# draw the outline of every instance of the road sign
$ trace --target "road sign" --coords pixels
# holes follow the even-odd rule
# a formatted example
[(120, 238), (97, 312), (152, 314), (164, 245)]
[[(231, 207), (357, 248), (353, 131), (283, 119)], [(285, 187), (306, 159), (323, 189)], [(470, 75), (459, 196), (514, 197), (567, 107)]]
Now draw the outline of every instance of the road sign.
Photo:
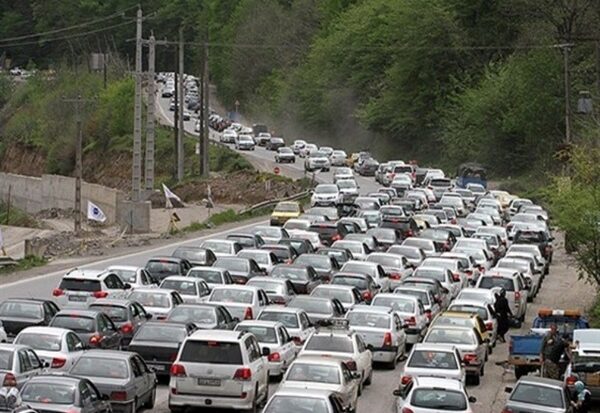
[(273, 170), (274, 174), (279, 175), (280, 173), (281, 172), (279, 167), (277, 166), (275, 166)]

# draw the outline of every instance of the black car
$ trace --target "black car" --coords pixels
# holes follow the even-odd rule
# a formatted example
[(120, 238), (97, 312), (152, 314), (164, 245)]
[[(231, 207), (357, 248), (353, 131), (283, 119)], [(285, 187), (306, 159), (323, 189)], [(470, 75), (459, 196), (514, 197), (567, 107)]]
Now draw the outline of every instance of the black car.
[(296, 250), (299, 255), (306, 253), (310, 253), (314, 252), (314, 248), (309, 241), (304, 239), (289, 238), (287, 239), (283, 239), (278, 242), (278, 244), (292, 246)]
[(255, 248), (257, 249), (264, 245), (265, 243), (263, 239), (260, 235), (256, 234), (246, 233), (234, 233), (227, 235), (226, 239), (232, 241), (237, 241), (244, 249), (249, 248), (253, 249)]
[(160, 282), (169, 276), (185, 276), (192, 266), (188, 260), (184, 258), (166, 256), (164, 257), (153, 257), (146, 263), (145, 268), (148, 273)]
[(201, 304), (183, 304), (176, 307), (171, 310), (166, 317), (166, 321), (170, 322), (187, 324), (192, 322), (197, 328), (205, 330), (209, 329), (232, 330), (240, 320), (231, 316), (229, 312), (224, 306), (206, 303)]
[(183, 341), (197, 329), (195, 325), (191, 323), (186, 324), (182, 323), (164, 322), (147, 322), (138, 329), (129, 346), (128, 351), (135, 352), (139, 354), (150, 368), (158, 375), (163, 376), (168, 376), (171, 365), (175, 360), (180, 346)]
[(255, 276), (261, 276), (266, 275), (264, 271), (258, 265), (254, 259), (238, 257), (221, 257), (214, 263), (214, 267), (225, 269), (229, 272), (235, 284), (244, 284), (251, 278)]
[(292, 263), (296, 257), (300, 256), (299, 255), (295, 248), (289, 245), (277, 244), (265, 244), (259, 249), (269, 250), (278, 258), (280, 262), (285, 263)]
[(60, 311), (59, 307), (53, 302), (48, 300), (29, 298), (14, 298), (3, 301), (0, 305), (0, 319), (10, 342), (22, 330), (27, 327), (34, 326), (48, 326), (55, 314)]
[(213, 251), (209, 249), (192, 246), (179, 246), (172, 254), (171, 256), (186, 259), (193, 266), (211, 266), (216, 261), (216, 257)]
[(550, 263), (552, 262), (553, 253), (553, 249), (552, 242), (555, 239), (543, 231), (535, 231), (531, 230), (527, 231), (522, 231), (518, 230), (513, 238), (513, 244), (530, 244), (537, 245), (541, 252), (544, 258)]
[(313, 224), (309, 227), (309, 231), (318, 233), (320, 241), (323, 245), (328, 246), (334, 242), (343, 239), (349, 232), (345, 225), (339, 222), (335, 223), (329, 222), (325, 222), (323, 223)]
[(382, 246), (386, 251), (391, 245), (399, 244), (402, 240), (402, 236), (399, 230), (392, 228), (387, 228), (378, 227), (374, 228), (367, 229), (366, 235), (371, 236), (377, 241), (378, 245)]
[(270, 277), (287, 279), (293, 284), (294, 288), (298, 294), (310, 294), (315, 287), (321, 283), (321, 280), (317, 272), (313, 267), (305, 265), (299, 265), (295, 264), (289, 265), (280, 264), (275, 266), (271, 272)]
[(329, 248), (321, 248), (315, 252), (316, 254), (325, 255), (335, 258), (339, 265), (342, 266), (347, 262), (354, 259), (352, 252), (346, 249), (338, 248), (333, 248), (327, 247)]
[(392, 228), (398, 230), (401, 234), (403, 239), (414, 236), (418, 236), (420, 231), (419, 226), (413, 218), (409, 217), (399, 217), (396, 219), (382, 222), (381, 227), (386, 228)]
[(275, 151), (280, 148), (285, 146), (285, 141), (281, 138), (277, 137), (273, 137), (267, 142), (266, 147), (266, 149), (271, 151)]

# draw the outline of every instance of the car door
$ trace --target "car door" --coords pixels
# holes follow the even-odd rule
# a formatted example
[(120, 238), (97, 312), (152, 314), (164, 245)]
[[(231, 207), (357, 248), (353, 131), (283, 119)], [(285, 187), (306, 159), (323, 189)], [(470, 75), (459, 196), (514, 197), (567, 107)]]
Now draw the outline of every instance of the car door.
[(388, 292), (390, 289), (390, 280), (384, 270), (380, 265), (376, 266), (377, 277), (377, 281), (381, 287), (382, 288), (378, 291), (381, 292)]
[[(102, 399), (102, 395), (98, 390), (93, 383), (86, 379), (85, 379), (80, 382), (83, 383), (87, 389), (86, 391), (89, 393), (89, 398), (90, 402), (89, 409), (83, 402), (83, 408), (81, 413), (89, 413), (104, 412), (108, 413), (110, 410), (110, 406), (109, 402)], [(82, 391), (82, 389), (79, 390)]]
[(392, 334), (394, 338), (393, 343), (397, 343), (396, 344), (400, 353), (405, 353), (406, 335), (402, 326), (402, 322), (397, 314), (393, 314), (392, 330)]
[(25, 351), (30, 361), (30, 363), (32, 367), (32, 376), (34, 376), (43, 373), (45, 369), (44, 365), (40, 358), (37, 355), (34, 350), (30, 349), (25, 350)]
[(364, 381), (369, 375), (372, 369), (372, 355), (370, 350), (368, 350), (366, 345), (362, 339), (358, 334), (354, 334), (355, 343), (356, 347), (357, 367), (357, 371), (361, 373)]
[(341, 369), (342, 377), (344, 392), (340, 394), (343, 400), (343, 406), (350, 406), (354, 402), (354, 398), (357, 397), (358, 388), (359, 380), (353, 379), (352, 376), (352, 372), (348, 368), (345, 363), (341, 363)]
[(262, 394), (268, 385), (268, 365), (266, 359), (262, 357), (262, 355), (259, 344), (254, 336), (247, 336), (245, 344), (250, 368), (252, 372), (252, 377), (256, 376), (260, 394)]
[(259, 289), (254, 299), (253, 304), (253, 314), (257, 315), (269, 304), (269, 300), (267, 295), (266, 294), (263, 290)]
[(54, 316), (59, 310), (57, 306), (54, 303), (46, 302), (43, 304), (44, 318), (44, 325), (48, 325)]
[[(135, 397), (138, 401), (138, 403), (141, 403), (147, 390), (147, 385), (145, 375), (145, 373), (139, 363), (135, 361), (135, 356), (131, 356), (129, 359), (130, 370), (131, 372), (131, 377), (129, 378), (132, 383), (135, 390)], [(137, 411), (137, 405), (136, 408)]]
[(299, 317), (300, 327), (301, 325), (300, 338), (303, 344), (308, 338), (315, 330), (315, 329), (312, 325), (308, 316), (305, 312), (301, 312), (298, 317)]
[(83, 353), (86, 347), (81, 339), (73, 332), (68, 332), (65, 339), (67, 345), (67, 349), (69, 353), (68, 359), (65, 367), (72, 366), (79, 358)]
[(138, 355), (134, 355), (132, 359), (133, 361), (138, 367), (142, 374), (143, 380), (143, 394), (141, 397), (145, 399), (147, 398), (155, 387), (157, 382), (155, 373), (151, 371), (142, 358)]
[(280, 340), (281, 346), (281, 353), (284, 364), (286, 368), (291, 364), (294, 359), (296, 355), (296, 351), (295, 346), (292, 339), (287, 331), (284, 327), (278, 327), (278, 336)]
[(129, 310), (132, 316), (132, 323), (134, 326), (134, 332), (144, 323), (148, 320), (148, 316), (144, 308), (138, 302), (134, 302), (129, 305)]
[(31, 362), (30, 358), (25, 349), (22, 349), (17, 352), (18, 360), (19, 360), (18, 367), (18, 371), (15, 371), (18, 386), (22, 386), (26, 382), (32, 377), (38, 373), (39, 369), (39, 365), (33, 366)]
[(204, 302), (208, 301), (208, 297), (210, 294), (210, 289), (206, 283), (206, 282), (202, 280), (198, 280), (197, 283), (197, 288), (199, 300), (200, 302)]

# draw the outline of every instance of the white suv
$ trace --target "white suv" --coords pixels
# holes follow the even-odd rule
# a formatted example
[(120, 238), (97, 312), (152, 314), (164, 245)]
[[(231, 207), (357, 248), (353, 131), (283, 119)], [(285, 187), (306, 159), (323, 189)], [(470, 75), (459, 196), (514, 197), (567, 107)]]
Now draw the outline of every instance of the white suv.
[(332, 205), (334, 206), (341, 202), (341, 194), (337, 185), (335, 184), (320, 184), (316, 186), (311, 197), (311, 206), (320, 206), (322, 205), (327, 206)]
[(331, 166), (328, 156), (323, 152), (317, 150), (307, 153), (304, 165), (305, 171), (312, 172), (316, 170), (329, 171)]
[(128, 294), (132, 286), (128, 283), (124, 283), (116, 273), (110, 271), (73, 269), (66, 274), (62, 279), (58, 287), (53, 290), (52, 294), (56, 303), (62, 308), (66, 306), (87, 308), (87, 306), (96, 300), (101, 298), (110, 299), (124, 299)]
[(263, 356), (269, 356), (269, 348), (263, 348), (262, 352), (254, 335), (249, 333), (220, 330), (200, 330), (185, 339), (170, 370), (170, 389), (168, 403), (172, 413), (181, 413), (189, 407), (208, 408), (223, 408), (241, 410), (256, 411), (258, 405), (266, 404), (268, 397), (268, 388), (269, 368), (267, 360)]

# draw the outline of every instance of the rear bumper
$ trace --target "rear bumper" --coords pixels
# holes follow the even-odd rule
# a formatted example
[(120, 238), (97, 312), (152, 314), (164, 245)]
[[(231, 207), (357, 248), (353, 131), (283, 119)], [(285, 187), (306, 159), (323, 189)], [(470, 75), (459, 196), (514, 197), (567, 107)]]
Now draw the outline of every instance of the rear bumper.
[(189, 407), (212, 408), (238, 409), (245, 410), (251, 409), (255, 395), (253, 389), (247, 393), (234, 396), (223, 396), (203, 394), (173, 394), (171, 388), (168, 401), (169, 407)]
[(419, 342), (421, 338), (421, 330), (415, 329), (410, 329), (410, 328), (405, 330), (406, 338), (406, 342), (410, 344), (415, 344)]
[(477, 364), (475, 365), (467, 365), (464, 367), (466, 374), (471, 375), (479, 375), (481, 371), (482, 365), (483, 364)]
[(133, 400), (126, 401), (120, 402), (111, 400), (110, 403), (113, 413), (126, 413), (132, 411), (131, 407), (135, 401)]
[(268, 366), (269, 376), (272, 377), (277, 377), (282, 375), (285, 371), (285, 367), (283, 362), (268, 362)]
[(398, 346), (391, 347), (374, 348), (372, 351), (372, 362), (384, 362), (388, 363), (393, 361), (397, 357), (398, 353)]

